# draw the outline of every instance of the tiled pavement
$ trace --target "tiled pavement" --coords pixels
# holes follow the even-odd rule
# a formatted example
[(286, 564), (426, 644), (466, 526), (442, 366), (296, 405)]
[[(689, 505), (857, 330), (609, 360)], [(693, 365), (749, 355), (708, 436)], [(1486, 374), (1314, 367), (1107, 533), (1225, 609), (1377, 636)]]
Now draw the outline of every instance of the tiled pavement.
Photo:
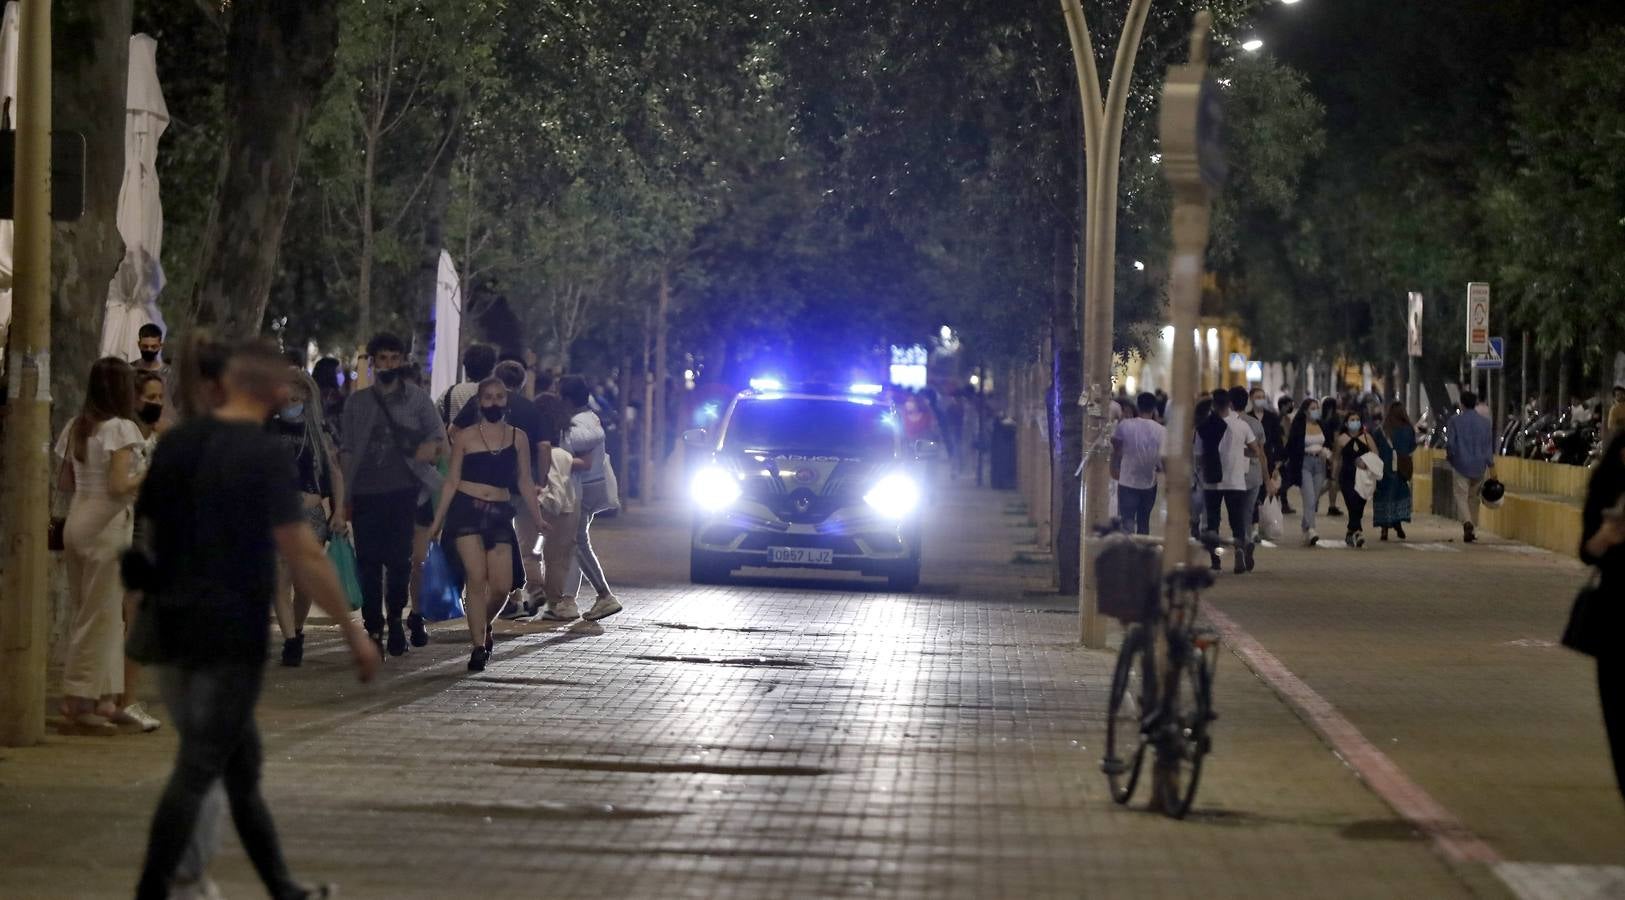
[[(1042, 580), (1042, 568), (1010, 561), (1023, 532), (1002, 495), (952, 490), (934, 511), (926, 584), (918, 596), (782, 581), (698, 589), (683, 583), (684, 537), (672, 514), (638, 510), (601, 530), (600, 547), (628, 611), (596, 627), (503, 626), (495, 662), (481, 677), (464, 673), (461, 630), (441, 627), (435, 644), (390, 664), (379, 685), (355, 687), (328, 631), (302, 670), (273, 669), (261, 717), (268, 734), (267, 791), (298, 872), (339, 880), (350, 897), (797, 897), (842, 896), (1352, 897), (1501, 895), (1487, 870), (1447, 865), (1356, 778), (1263, 683), (1227, 654), (1219, 664), (1217, 740), (1192, 819), (1182, 823), (1111, 804), (1097, 766), (1110, 653), (1078, 650), (1070, 604), (1022, 588)], [(1263, 557), (1260, 574), (1220, 585), (1218, 602), (1382, 743), (1447, 805), (1499, 846), (1503, 836), (1484, 813), (1509, 797), (1514, 822), (1555, 837), (1574, 820), (1541, 812), (1542, 803), (1572, 809), (1598, 772), (1581, 711), (1589, 697), (1564, 697), (1568, 718), (1529, 729), (1534, 750), (1567, 741), (1581, 746), (1512, 794), (1497, 790), (1521, 761), (1488, 742), (1515, 718), (1460, 713), (1518, 696), (1520, 713), (1549, 712), (1534, 678), (1574, 679), (1574, 663), (1558, 654), (1479, 689), (1408, 679), (1404, 670), (1474, 672), (1436, 640), (1393, 641), (1389, 632), (1453, 623), (1449, 608), (1421, 615), (1412, 596), (1432, 597), (1464, 579), (1427, 568), (1435, 555), (1384, 549), (1361, 556), (1285, 551)], [(43, 747), (0, 751), (0, 897), (127, 896), (151, 807), (166, 771), (173, 735), (104, 740), (53, 738)], [(214, 867), (229, 897), (260, 895), (233, 837)], [(1507, 647), (1492, 632), (1471, 642), (1488, 665), (1548, 647)], [(1588, 832), (1621, 834), (1601, 802), (1584, 801)], [(1501, 553), (1496, 564), (1562, 570), (1556, 561)], [(1556, 850), (1544, 858), (1501, 846), (1507, 860), (1560, 861)], [(1338, 602), (1369, 574), (1371, 598)], [(1602, 850), (1562, 861), (1605, 862)]]

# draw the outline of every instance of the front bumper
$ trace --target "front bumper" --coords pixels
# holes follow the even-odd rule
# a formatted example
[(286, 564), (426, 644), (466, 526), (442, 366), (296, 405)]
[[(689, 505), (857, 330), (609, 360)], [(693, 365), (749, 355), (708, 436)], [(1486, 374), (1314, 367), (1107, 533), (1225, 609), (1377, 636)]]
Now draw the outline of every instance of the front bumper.
[[(745, 501), (726, 511), (696, 516), (693, 526), (691, 549), (698, 555), (731, 568), (750, 567), (853, 571), (868, 575), (888, 575), (918, 559), (920, 547), (918, 519), (895, 521), (876, 516), (867, 506), (842, 508), (817, 524), (786, 523), (764, 507)], [(772, 548), (828, 549), (833, 552), (831, 565), (793, 565), (774, 563), (769, 556)]]

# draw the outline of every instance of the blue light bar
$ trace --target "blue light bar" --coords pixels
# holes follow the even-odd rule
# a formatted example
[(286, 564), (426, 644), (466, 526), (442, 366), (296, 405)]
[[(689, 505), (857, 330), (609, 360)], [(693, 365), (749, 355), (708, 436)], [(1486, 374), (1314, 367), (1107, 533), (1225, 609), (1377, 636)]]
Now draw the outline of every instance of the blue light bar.
[(849, 393), (856, 395), (871, 396), (875, 396), (879, 395), (883, 392), (883, 388), (880, 384), (866, 383), (855, 383), (849, 386)]
[(751, 389), (757, 391), (782, 391), (784, 386), (781, 380), (774, 378), (767, 378), (754, 378), (750, 379), (749, 384)]

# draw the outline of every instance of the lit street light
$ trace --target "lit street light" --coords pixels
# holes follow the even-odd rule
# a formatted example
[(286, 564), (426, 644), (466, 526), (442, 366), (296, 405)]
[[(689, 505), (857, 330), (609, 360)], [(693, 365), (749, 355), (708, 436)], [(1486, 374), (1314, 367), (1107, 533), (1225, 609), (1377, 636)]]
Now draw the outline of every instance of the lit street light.
[(1265, 44), (1260, 38), (1251, 38), (1242, 43), (1242, 49), (1251, 53), (1261, 50)]

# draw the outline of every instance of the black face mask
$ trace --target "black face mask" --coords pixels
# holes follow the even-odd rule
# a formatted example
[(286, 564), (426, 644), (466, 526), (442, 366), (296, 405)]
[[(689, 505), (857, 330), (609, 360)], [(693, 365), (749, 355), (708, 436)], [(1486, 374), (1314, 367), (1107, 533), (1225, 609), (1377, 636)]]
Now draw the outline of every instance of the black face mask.
[(481, 407), (481, 413), (486, 420), (493, 423), (501, 421), (505, 415), (506, 407), (496, 406), (489, 407)]
[(163, 409), (163, 405), (159, 403), (144, 403), (141, 407), (138, 413), (140, 419), (147, 424), (151, 425), (157, 423), (162, 415)]
[(387, 369), (376, 372), (378, 382), (383, 385), (389, 385), (395, 383), (400, 375), (399, 369)]
[(139, 351), (142, 361), (150, 363), (158, 359), (159, 351), (143, 349)]

